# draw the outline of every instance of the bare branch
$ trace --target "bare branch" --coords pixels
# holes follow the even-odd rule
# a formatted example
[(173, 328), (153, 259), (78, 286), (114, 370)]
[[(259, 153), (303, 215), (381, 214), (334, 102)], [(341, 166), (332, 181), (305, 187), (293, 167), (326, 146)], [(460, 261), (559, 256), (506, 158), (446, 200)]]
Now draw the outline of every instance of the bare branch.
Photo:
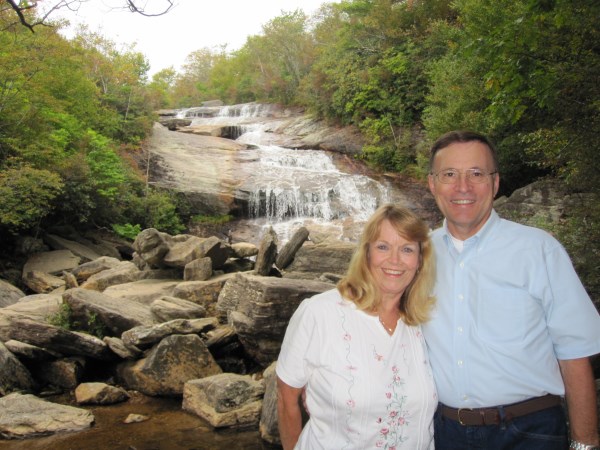
[[(47, 9), (42, 17), (36, 19), (33, 23), (25, 14), (27, 10), (36, 11), (40, 2), (34, 1), (22, 5), (16, 0), (4, 0), (9, 9), (13, 10), (17, 16), (19, 23), (27, 28), (34, 33), (34, 27), (41, 25), (48, 26), (48, 20), (52, 13), (62, 8), (66, 8), (74, 12), (78, 10), (82, 3), (89, 1), (87, 0), (55, 0), (54, 5)], [(172, 9), (174, 5), (174, 0), (164, 0), (166, 4), (164, 9), (156, 13), (151, 13), (146, 11), (146, 6), (143, 7), (137, 6), (138, 0), (123, 0), (126, 9), (137, 14), (148, 17), (152, 17), (164, 15)]]

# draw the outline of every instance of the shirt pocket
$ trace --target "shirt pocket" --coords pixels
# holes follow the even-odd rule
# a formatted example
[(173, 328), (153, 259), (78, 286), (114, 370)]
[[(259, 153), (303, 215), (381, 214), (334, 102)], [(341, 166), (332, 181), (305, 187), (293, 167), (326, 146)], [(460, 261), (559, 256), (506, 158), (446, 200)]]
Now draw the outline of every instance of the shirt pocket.
[[(475, 317), (477, 332), (481, 339), (491, 345), (520, 345), (526, 338), (528, 327), (528, 322), (535, 319), (534, 312), (537, 308), (537, 304), (526, 291), (515, 288), (496, 288), (492, 289), (481, 289), (476, 304), (476, 313)], [(541, 321), (541, 316), (536, 319)]]

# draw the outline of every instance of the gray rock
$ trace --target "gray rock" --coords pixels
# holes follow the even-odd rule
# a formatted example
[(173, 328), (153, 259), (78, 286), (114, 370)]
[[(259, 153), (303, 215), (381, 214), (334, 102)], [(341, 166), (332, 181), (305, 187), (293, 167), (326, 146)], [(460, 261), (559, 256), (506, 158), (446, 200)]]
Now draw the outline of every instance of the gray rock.
[(276, 360), (290, 317), (303, 299), (333, 288), (332, 284), (317, 281), (267, 277), (245, 274), (238, 274), (226, 284), (221, 291), (217, 305), (217, 312), (221, 321), (225, 316), (229, 324), (235, 331), (247, 354), (264, 367)]
[(44, 322), (59, 313), (62, 302), (62, 298), (61, 294), (37, 294), (24, 297), (14, 304), (0, 309), (0, 341), (7, 341), (11, 339), (10, 334), (10, 326), (13, 319), (18, 318), (28, 318), (40, 322)]
[(61, 357), (62, 355), (59, 353), (33, 345), (14, 340), (7, 340), (4, 344), (8, 350), (20, 359), (32, 362), (50, 361)]
[(106, 336), (102, 339), (112, 351), (122, 359), (129, 359), (133, 360), (138, 359), (142, 356), (142, 351), (136, 347), (132, 345), (125, 345), (121, 339), (116, 337), (110, 337)]
[(104, 294), (116, 298), (129, 300), (148, 306), (157, 299), (166, 296), (172, 296), (177, 285), (181, 283), (181, 279), (176, 279), (171, 278), (167, 279), (144, 279), (120, 284), (109, 287), (103, 291)]
[(149, 265), (153, 267), (162, 267), (164, 256), (170, 251), (170, 236), (153, 228), (149, 228), (142, 231), (138, 234), (133, 244), (133, 247), (136, 253)]
[(184, 383), (191, 380), (221, 373), (221, 369), (216, 363), (200, 337), (194, 334), (189, 335), (172, 335), (167, 337), (150, 350), (147, 357), (135, 362), (123, 362), (117, 366), (117, 373), (123, 385), (130, 389), (134, 389), (146, 394), (154, 396), (182, 396)]
[(168, 252), (163, 259), (164, 264), (171, 267), (177, 267), (182, 268), (192, 261), (203, 256), (202, 250), (200, 246), (203, 241), (203, 239), (196, 236), (189, 236), (184, 240), (176, 243), (171, 246)]
[(90, 428), (94, 421), (94, 415), (88, 410), (48, 402), (29, 394), (25, 395), (13, 393), (0, 399), (0, 435), (9, 439), (30, 437), (51, 434), (60, 432), (79, 431)]
[(190, 301), (199, 305), (206, 309), (206, 316), (214, 316), (216, 312), (215, 308), (221, 290), (225, 283), (236, 275), (234, 272), (229, 274), (215, 276), (208, 280), (204, 281), (190, 281), (177, 284), (172, 294), (175, 297)]
[(27, 369), (9, 350), (4, 344), (0, 342), (0, 396), (4, 396), (11, 392), (20, 390), (27, 391), (33, 391), (37, 388), (37, 384), (34, 380), (31, 374)]
[(81, 288), (67, 290), (63, 295), (63, 301), (70, 306), (72, 319), (80, 324), (81, 328), (93, 332), (95, 327), (102, 326), (107, 335), (119, 336), (125, 331), (137, 326), (154, 324), (154, 318), (148, 306), (124, 298), (115, 298), (105, 294)]
[(68, 250), (56, 250), (32, 255), (25, 264), (22, 271), (23, 276), (32, 271), (44, 272), (53, 275), (59, 275), (65, 270), (69, 271), (78, 266), (82, 259)]
[(149, 347), (162, 340), (166, 337), (175, 334), (181, 335), (194, 334), (199, 334), (215, 328), (218, 324), (218, 320), (213, 317), (208, 318), (194, 319), (189, 320), (185, 319), (178, 319), (152, 326), (141, 326), (135, 327), (123, 332), (121, 338), (125, 345), (132, 345), (136, 347), (143, 348)]
[(15, 303), (21, 298), (25, 297), (25, 293), (10, 283), (6, 281), (0, 279), (0, 308), (6, 307)]
[(129, 394), (124, 389), (99, 382), (80, 383), (75, 390), (75, 399), (78, 404), (87, 404), (108, 405), (118, 403), (125, 401), (129, 398)]
[(317, 277), (324, 273), (328, 272), (340, 274), (345, 274), (350, 262), (350, 260), (356, 248), (356, 244), (350, 243), (339, 242), (331, 244), (307, 245), (302, 246), (296, 253), (293, 261), (287, 268), (287, 272), (304, 273)]
[(304, 243), (308, 239), (309, 235), (309, 230), (305, 227), (300, 227), (292, 236), (290, 240), (285, 244), (277, 256), (275, 263), (279, 269), (285, 269), (293, 260), (295, 255), (298, 250)]
[(13, 318), (9, 327), (9, 335), (11, 339), (17, 340), (44, 348), (67, 355), (82, 356), (102, 360), (109, 360), (113, 358), (112, 354), (104, 342), (94, 336), (83, 333), (65, 330), (56, 326), (47, 324), (24, 318)]
[(61, 388), (68, 390), (74, 389), (81, 381), (85, 372), (86, 360), (81, 357), (67, 357), (48, 362), (42, 366), (38, 366), (34, 373), (36, 378), (48, 385)]
[(271, 226), (269, 228), (262, 238), (261, 241), (256, 259), (254, 271), (256, 274), (265, 276), (269, 275), (271, 269), (276, 260), (278, 240), (275, 232)]
[(24, 284), (32, 291), (39, 294), (42, 293), (50, 293), (61, 287), (65, 287), (66, 284), (64, 279), (47, 273), (34, 270), (24, 273), (23, 280)]
[(92, 261), (101, 257), (102, 255), (92, 248), (76, 241), (70, 240), (53, 234), (44, 235), (44, 241), (52, 248), (56, 250), (69, 250), (83, 261)]
[(97, 273), (89, 277), (85, 282), (81, 284), (82, 288), (99, 291), (101, 292), (111, 286), (136, 281), (142, 278), (143, 274), (135, 264), (129, 261), (121, 261), (118, 266)]
[(243, 242), (238, 242), (240, 243), (235, 243), (231, 245), (232, 250), (233, 252), (233, 256), (237, 258), (249, 258), (258, 255), (259, 250), (257, 246), (251, 243)]
[(264, 392), (264, 386), (262, 382), (255, 381), (249, 376), (226, 373), (193, 380), (185, 383), (183, 394), (182, 409), (196, 414), (207, 421), (215, 428), (228, 427), (240, 427), (259, 424), (262, 403), (261, 399)]
[(275, 445), (281, 445), (281, 441), (278, 429), (277, 402), (277, 378), (275, 370), (276, 362), (273, 362), (263, 373), (265, 388), (259, 425), (259, 430), (261, 438), (268, 443)]
[(72, 270), (72, 273), (77, 279), (79, 283), (86, 281), (89, 277), (105, 270), (116, 268), (120, 265), (121, 261), (116, 258), (107, 256), (103, 256), (95, 260), (84, 263), (78, 266)]
[(204, 257), (192, 261), (185, 265), (184, 272), (184, 281), (205, 281), (209, 279), (212, 275), (213, 271), (212, 266), (212, 260), (208, 257)]
[(176, 319), (192, 319), (205, 317), (206, 313), (206, 308), (189, 301), (170, 296), (164, 296), (152, 302), (150, 306), (151, 311), (157, 322), (165, 322)]

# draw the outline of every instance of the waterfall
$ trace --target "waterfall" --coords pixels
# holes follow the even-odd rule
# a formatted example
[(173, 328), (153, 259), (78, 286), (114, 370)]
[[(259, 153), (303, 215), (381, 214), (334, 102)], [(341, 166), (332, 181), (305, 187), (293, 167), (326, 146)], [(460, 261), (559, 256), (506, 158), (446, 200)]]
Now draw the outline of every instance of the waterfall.
[(269, 223), (277, 223), (292, 219), (310, 218), (325, 222), (352, 217), (356, 220), (365, 221), (379, 205), (388, 201), (387, 192), (381, 184), (365, 176), (341, 173), (336, 167), (328, 153), (314, 150), (292, 150), (274, 146), (259, 146), (251, 152), (259, 159), (263, 168), (251, 177), (250, 181), (252, 188), (249, 201), (249, 209), (252, 218), (265, 217)]
[(237, 151), (236, 158), (244, 167), (237, 175), (240, 181), (237, 197), (247, 196), (249, 220), (273, 227), (284, 242), (294, 229), (308, 222), (324, 227), (342, 229), (342, 223), (349, 220), (355, 223), (365, 222), (379, 205), (390, 201), (390, 187), (364, 175), (347, 173), (337, 168), (331, 153), (318, 150), (300, 150), (271, 145), (269, 138), (283, 116), (277, 114), (275, 106), (251, 103), (218, 107), (198, 107), (179, 111), (178, 116), (192, 119), (192, 126), (221, 126), (222, 134), (248, 145), (248, 149)]

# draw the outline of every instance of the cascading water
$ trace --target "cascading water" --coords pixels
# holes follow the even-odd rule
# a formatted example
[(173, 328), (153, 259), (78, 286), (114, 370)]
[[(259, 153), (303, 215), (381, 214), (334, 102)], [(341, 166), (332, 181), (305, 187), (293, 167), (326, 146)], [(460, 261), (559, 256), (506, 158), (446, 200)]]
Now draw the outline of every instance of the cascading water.
[(238, 142), (248, 144), (248, 148), (238, 152), (237, 161), (247, 162), (243, 167), (252, 167), (240, 175), (239, 191), (247, 192), (249, 219), (266, 226), (272, 226), (282, 241), (287, 240), (295, 228), (308, 223), (327, 228), (342, 237), (342, 222), (350, 220), (356, 223), (365, 222), (378, 206), (390, 200), (390, 188), (367, 176), (342, 172), (336, 166), (332, 154), (318, 150), (298, 150), (265, 144), (268, 140), (272, 106), (252, 103), (219, 107), (200, 107), (181, 111), (178, 116), (192, 119), (192, 126), (224, 125), (239, 128), (235, 134)]

